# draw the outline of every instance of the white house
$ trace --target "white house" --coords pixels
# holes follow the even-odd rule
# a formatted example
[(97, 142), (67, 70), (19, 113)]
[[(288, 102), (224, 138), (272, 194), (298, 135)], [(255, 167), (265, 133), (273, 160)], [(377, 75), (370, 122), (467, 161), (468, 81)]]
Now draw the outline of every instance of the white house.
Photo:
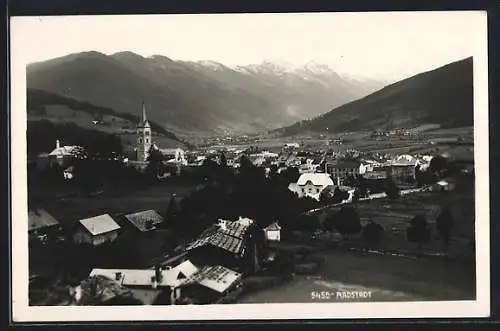
[(329, 175), (324, 173), (304, 173), (298, 179), (297, 183), (291, 183), (289, 186), (289, 190), (298, 194), (299, 197), (309, 196), (315, 199), (319, 200), (319, 196), (322, 191), (326, 188), (334, 185), (333, 181)]
[(265, 238), (269, 241), (280, 241), (280, 236), (281, 228), (277, 222), (273, 222), (273, 223), (264, 228)]
[(120, 227), (108, 213), (94, 217), (85, 219), (79, 221), (77, 228), (73, 236), (73, 239), (76, 244), (80, 244), (85, 243), (94, 246), (98, 246), (108, 242), (112, 242), (117, 238)]

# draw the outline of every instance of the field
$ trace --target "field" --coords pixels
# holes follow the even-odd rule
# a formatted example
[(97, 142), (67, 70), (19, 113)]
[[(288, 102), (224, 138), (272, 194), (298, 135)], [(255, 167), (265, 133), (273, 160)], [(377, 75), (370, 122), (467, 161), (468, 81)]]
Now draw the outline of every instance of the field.
[[(291, 281), (279, 286), (248, 294), (239, 299), (238, 303), (272, 303), (315, 302), (363, 301), (413, 301), (436, 300), (473, 300), (475, 296), (475, 278), (474, 267), (451, 261), (447, 261), (424, 258), (413, 258), (385, 255), (377, 255), (365, 253), (330, 250), (320, 254), (327, 259), (321, 269), (316, 275), (308, 276), (297, 276)], [(320, 300), (312, 297), (312, 293), (326, 291), (332, 293), (338, 291), (364, 291), (371, 292), (371, 299), (341, 300), (333, 296), (329, 299)]]
[[(370, 245), (363, 242), (359, 236), (346, 241), (341, 239), (336, 233), (332, 236), (326, 231), (315, 240), (329, 244), (327, 249), (314, 253), (326, 259), (319, 271), (309, 276), (297, 276), (291, 281), (278, 286), (245, 295), (237, 302), (244, 303), (288, 302), (327, 302), (312, 297), (311, 293), (325, 291), (332, 294), (328, 302), (339, 302), (333, 294), (339, 291), (371, 291), (371, 298), (358, 301), (472, 300), (475, 296), (475, 257), (471, 244), (475, 239), (475, 209), (473, 180), (469, 178), (462, 178), (456, 191), (445, 193), (418, 193), (406, 196), (397, 201), (383, 199), (360, 203), (356, 207), (362, 222), (372, 219), (384, 227), (384, 236), (380, 244)], [(406, 229), (411, 218), (420, 213), (426, 215), (432, 235), (431, 240), (420, 250), (406, 239)], [(435, 221), (440, 209), (444, 205), (451, 206), (454, 219), (453, 237), (448, 255), (444, 256), (444, 249), (437, 236)]]

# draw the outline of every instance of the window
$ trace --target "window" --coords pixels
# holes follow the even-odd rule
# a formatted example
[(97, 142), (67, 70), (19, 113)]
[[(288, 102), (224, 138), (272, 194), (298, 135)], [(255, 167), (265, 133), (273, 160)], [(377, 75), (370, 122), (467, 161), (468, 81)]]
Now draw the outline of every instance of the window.
[(145, 133), (146, 136), (150, 136), (151, 132), (148, 130), (146, 130)]
[(142, 138), (139, 138), (139, 144), (142, 144), (143, 141)]
[(145, 141), (147, 143), (149, 143), (149, 138), (146, 138)]

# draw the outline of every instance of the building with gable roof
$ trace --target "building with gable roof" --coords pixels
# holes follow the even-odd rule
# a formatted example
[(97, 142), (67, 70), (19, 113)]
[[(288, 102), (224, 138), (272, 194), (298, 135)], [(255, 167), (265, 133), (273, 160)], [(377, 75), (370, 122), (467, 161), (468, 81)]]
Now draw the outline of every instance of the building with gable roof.
[(118, 238), (119, 231), (121, 227), (115, 222), (111, 216), (107, 214), (101, 215), (81, 220), (77, 223), (77, 227), (73, 236), (73, 239), (76, 244), (88, 244), (94, 246), (99, 246), (106, 243), (112, 242)]
[(280, 241), (281, 226), (279, 226), (278, 222), (274, 222), (272, 223), (263, 229), (267, 240), (270, 241)]
[(329, 175), (325, 173), (305, 173), (300, 175), (297, 183), (291, 183), (289, 186), (289, 190), (295, 193), (300, 197), (310, 197), (319, 200), (319, 196), (323, 190), (329, 187), (333, 187), (334, 185), (333, 181)]
[(232, 221), (220, 219), (217, 223), (209, 227), (187, 246), (186, 250), (191, 260), (196, 264), (223, 265), (234, 269), (238, 271), (253, 272), (257, 271), (260, 267), (260, 256), (262, 246), (265, 241), (263, 233), (252, 220), (240, 217), (237, 221)]

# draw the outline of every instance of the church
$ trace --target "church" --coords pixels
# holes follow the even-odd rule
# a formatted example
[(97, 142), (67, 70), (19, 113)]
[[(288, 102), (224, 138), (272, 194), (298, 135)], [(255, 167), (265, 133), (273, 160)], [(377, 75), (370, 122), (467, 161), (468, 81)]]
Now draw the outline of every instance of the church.
[(187, 164), (184, 151), (180, 148), (172, 149), (161, 149), (152, 141), (152, 134), (151, 125), (147, 118), (146, 109), (144, 102), (142, 104), (142, 116), (137, 123), (136, 134), (136, 139), (135, 156), (129, 163), (135, 167), (144, 170), (148, 163), (149, 152), (152, 148), (161, 152), (165, 156), (165, 161), (163, 162), (167, 169), (171, 168), (175, 169), (175, 173), (179, 174), (181, 166), (186, 166)]
[(142, 162), (147, 161), (150, 148), (151, 148), (152, 144), (151, 126), (148, 120), (147, 120), (145, 104), (142, 102), (142, 119), (138, 122), (137, 127), (137, 137), (136, 160)]

